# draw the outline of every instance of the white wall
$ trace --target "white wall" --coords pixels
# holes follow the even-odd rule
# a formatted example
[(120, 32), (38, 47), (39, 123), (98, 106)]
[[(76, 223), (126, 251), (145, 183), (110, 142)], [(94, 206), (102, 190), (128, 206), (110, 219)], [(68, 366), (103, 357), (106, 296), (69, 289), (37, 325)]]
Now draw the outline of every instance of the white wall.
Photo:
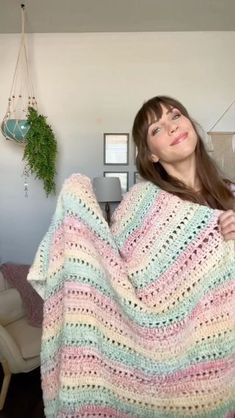
[[(159, 33), (35, 34), (30, 36), (29, 45), (34, 84), (40, 111), (48, 116), (48, 121), (53, 127), (57, 137), (59, 150), (57, 184), (58, 192), (64, 179), (74, 172), (82, 172), (91, 177), (102, 175), (104, 170), (103, 161), (103, 132), (130, 132), (134, 116), (143, 101), (157, 94), (166, 94), (176, 97), (184, 103), (194, 117), (205, 129), (209, 128), (235, 98), (235, 58), (234, 54), (235, 32), (217, 32)], [(47, 229), (56, 203), (56, 197), (46, 198), (41, 183), (31, 178), (28, 198), (24, 197), (22, 170), (22, 148), (1, 137), (0, 145), (0, 261), (31, 262), (40, 241)], [(0, 35), (0, 116), (4, 117), (19, 45), (19, 35)], [(218, 127), (226, 130), (235, 129), (235, 107), (229, 113)], [(130, 154), (130, 185), (132, 181), (134, 169), (132, 148)]]

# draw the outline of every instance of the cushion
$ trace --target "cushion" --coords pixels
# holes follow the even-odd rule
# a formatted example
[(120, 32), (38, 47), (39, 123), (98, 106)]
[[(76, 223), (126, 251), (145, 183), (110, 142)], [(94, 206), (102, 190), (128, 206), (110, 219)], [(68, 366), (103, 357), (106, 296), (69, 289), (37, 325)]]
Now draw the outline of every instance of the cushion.
[(11, 286), (4, 277), (2, 272), (0, 269), (0, 293), (3, 290), (5, 290), (11, 287)]
[(27, 276), (30, 266), (28, 265), (9, 263), (5, 263), (0, 265), (0, 269), (3, 275), (6, 280), (10, 285), (18, 290), (21, 296), (24, 305), (27, 318), (29, 322), (32, 326), (36, 326), (41, 327), (42, 323), (43, 313), (43, 301), (27, 280)]
[(12, 288), (8, 289), (0, 292), (0, 321), (1, 325), (5, 326), (18, 319), (25, 315), (25, 309), (24, 309), (22, 300), (19, 293), (16, 289)]
[(24, 317), (6, 326), (5, 328), (8, 332), (13, 338), (21, 353), (23, 358), (26, 360), (40, 355), (41, 343), (41, 335), (42, 331), (41, 328), (35, 327), (28, 324), (26, 317)]

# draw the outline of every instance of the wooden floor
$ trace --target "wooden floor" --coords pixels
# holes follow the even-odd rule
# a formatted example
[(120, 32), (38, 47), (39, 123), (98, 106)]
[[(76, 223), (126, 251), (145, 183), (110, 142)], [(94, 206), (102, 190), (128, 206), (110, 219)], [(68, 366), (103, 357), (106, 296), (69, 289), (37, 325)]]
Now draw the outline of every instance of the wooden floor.
[[(12, 375), (10, 385), (5, 403), (4, 408), (0, 413), (0, 418), (44, 418), (42, 397), (40, 377), (40, 371), (41, 370), (37, 369), (29, 373), (20, 374)], [(2, 370), (0, 370), (0, 385), (2, 382)]]

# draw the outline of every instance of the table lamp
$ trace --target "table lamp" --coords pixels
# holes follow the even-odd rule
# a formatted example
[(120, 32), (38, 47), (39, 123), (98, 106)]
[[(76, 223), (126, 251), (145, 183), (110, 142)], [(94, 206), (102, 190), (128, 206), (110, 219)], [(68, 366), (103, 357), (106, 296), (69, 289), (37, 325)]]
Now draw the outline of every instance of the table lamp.
[(95, 177), (93, 180), (93, 186), (96, 197), (98, 202), (101, 203), (105, 203), (105, 212), (107, 223), (110, 225), (111, 216), (110, 205), (111, 202), (120, 202), (122, 197), (120, 179), (117, 177)]

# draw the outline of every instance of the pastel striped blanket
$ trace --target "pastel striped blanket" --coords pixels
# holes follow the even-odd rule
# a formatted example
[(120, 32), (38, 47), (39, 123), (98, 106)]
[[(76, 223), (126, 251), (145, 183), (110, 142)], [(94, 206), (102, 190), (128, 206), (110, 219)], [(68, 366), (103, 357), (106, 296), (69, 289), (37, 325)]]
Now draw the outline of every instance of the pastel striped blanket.
[(44, 299), (44, 317), (41, 360), (42, 384), (46, 417), (71, 418), (105, 417), (110, 418), (182, 418), (189, 417), (212, 418), (234, 418), (235, 406), (235, 271), (234, 242), (224, 242), (218, 230), (218, 216), (220, 212), (201, 205), (183, 201), (148, 182), (138, 183), (126, 195), (114, 215), (111, 231), (105, 221), (92, 189), (90, 179), (81, 175), (73, 175), (65, 183), (60, 194), (52, 223), (39, 248), (29, 274), (28, 279)]

